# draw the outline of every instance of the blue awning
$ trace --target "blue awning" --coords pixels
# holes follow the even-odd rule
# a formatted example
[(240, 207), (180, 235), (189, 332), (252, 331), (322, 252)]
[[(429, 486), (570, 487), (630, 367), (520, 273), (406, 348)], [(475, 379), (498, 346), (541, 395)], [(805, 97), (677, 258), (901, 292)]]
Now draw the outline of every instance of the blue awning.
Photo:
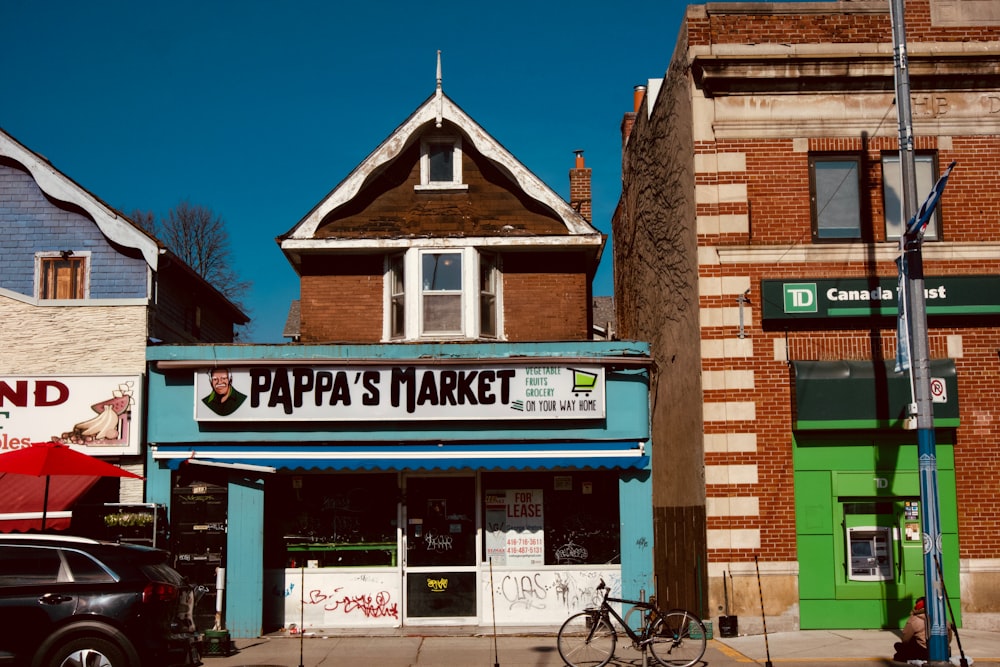
[(372, 471), (435, 470), (521, 470), (544, 469), (643, 469), (649, 467), (649, 456), (642, 441), (620, 442), (477, 444), (365, 445), (304, 445), (284, 446), (262, 445), (154, 445), (152, 458), (175, 470), (185, 463), (236, 468), (260, 472), (325, 470)]

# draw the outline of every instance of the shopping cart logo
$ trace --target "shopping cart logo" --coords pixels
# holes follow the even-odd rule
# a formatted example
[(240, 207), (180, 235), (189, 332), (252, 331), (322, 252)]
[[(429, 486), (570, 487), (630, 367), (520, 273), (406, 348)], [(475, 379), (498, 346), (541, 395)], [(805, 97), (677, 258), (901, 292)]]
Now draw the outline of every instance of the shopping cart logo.
[(596, 388), (598, 375), (595, 373), (570, 368), (569, 370), (573, 373), (573, 393), (578, 395), (581, 394), (589, 394)]

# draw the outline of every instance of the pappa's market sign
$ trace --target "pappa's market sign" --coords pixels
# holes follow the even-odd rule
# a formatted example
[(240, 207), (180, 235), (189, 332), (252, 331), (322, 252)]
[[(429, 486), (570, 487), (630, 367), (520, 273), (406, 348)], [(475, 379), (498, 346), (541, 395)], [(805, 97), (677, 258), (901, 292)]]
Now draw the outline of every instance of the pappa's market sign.
[(603, 366), (499, 366), (495, 367), (398, 365), (353, 367), (316, 367), (312, 366), (215, 368), (195, 372), (194, 418), (199, 421), (320, 421), (509, 420), (601, 419), (605, 417), (605, 378)]

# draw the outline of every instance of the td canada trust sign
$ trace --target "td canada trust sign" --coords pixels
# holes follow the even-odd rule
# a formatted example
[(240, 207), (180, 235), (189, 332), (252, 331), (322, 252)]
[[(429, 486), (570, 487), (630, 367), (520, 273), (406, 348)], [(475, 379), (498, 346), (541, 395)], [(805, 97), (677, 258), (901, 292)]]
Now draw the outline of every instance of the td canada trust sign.
[(604, 367), (589, 365), (427, 365), (405, 363), (385, 366), (288, 366), (215, 367), (195, 371), (194, 417), (199, 421), (347, 421), (604, 419), (606, 412)]
[[(877, 316), (894, 317), (899, 313), (899, 286), (896, 278), (833, 278), (835, 279), (765, 280), (761, 282), (762, 306), (762, 318), (766, 320), (867, 317)], [(941, 315), (994, 315), (1000, 313), (1000, 276), (952, 276), (948, 277), (924, 277), (925, 304), (928, 316)]]

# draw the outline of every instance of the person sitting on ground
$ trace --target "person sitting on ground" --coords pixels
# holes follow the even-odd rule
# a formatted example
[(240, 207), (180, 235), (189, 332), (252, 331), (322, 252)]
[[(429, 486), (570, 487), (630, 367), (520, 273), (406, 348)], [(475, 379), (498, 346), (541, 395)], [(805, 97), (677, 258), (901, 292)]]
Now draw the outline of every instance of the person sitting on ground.
[(902, 632), (902, 641), (894, 644), (895, 653), (893, 661), (905, 662), (909, 660), (928, 660), (926, 610), (925, 597), (920, 597), (916, 601)]
[[(928, 642), (928, 632), (925, 597), (920, 597), (916, 601), (902, 632), (902, 641), (894, 644), (895, 653), (893, 661), (906, 662), (912, 660), (929, 661)], [(949, 644), (952, 636), (951, 626), (948, 630)]]

